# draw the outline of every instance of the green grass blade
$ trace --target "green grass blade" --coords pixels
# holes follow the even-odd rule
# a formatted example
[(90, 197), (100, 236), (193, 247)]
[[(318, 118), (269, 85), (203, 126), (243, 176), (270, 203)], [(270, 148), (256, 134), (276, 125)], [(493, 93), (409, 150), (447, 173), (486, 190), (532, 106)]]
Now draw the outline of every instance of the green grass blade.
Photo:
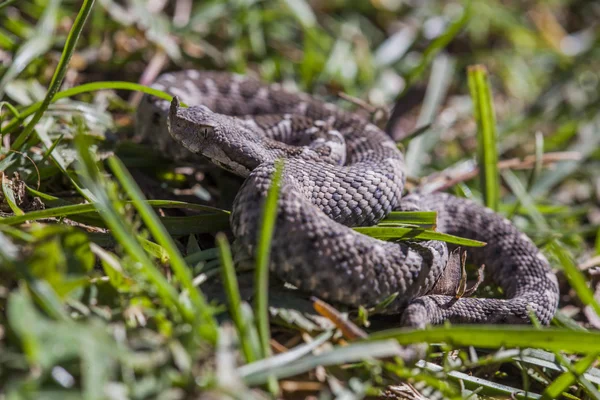
[[(63, 175), (70, 181), (73, 186), (82, 197), (89, 202), (94, 202), (95, 200), (90, 191), (80, 185), (75, 178), (74, 174), (68, 171), (68, 166), (62, 156), (57, 152), (53, 152), (48, 154), (50, 158)], [(39, 139), (49, 150), (53, 144), (45, 129), (37, 128), (37, 134)], [(76, 130), (78, 135), (82, 135), (86, 134), (87, 127), (81, 118), (78, 117), (74, 119)]]
[(600, 317), (600, 305), (596, 300), (592, 291), (589, 287), (586, 279), (582, 272), (578, 268), (567, 251), (558, 241), (554, 240), (547, 247), (550, 252), (558, 259), (562, 266), (568, 281), (572, 289), (576, 292), (578, 297), (584, 305), (592, 307), (596, 314)]
[[(432, 126), (437, 116), (442, 105), (446, 98), (455, 75), (455, 63), (454, 59), (446, 54), (440, 54), (433, 62), (431, 68), (431, 72), (422, 106), (416, 124), (417, 127), (429, 126), (429, 128), (420, 132), (418, 136), (412, 138), (406, 147), (405, 158), (405, 162), (407, 173), (411, 176), (420, 176), (427, 158), (422, 155), (431, 153), (434, 149), (434, 146), (440, 141), (441, 129)], [(393, 131), (396, 128), (390, 126), (388, 129)]]
[[(61, 134), (56, 140), (51, 143), (50, 147), (47, 147), (47, 149), (40, 163), (41, 164), (49, 157), (51, 156), (58, 145), (63, 139), (65, 134)], [(53, 160), (56, 162), (56, 158), (54, 156)]]
[(485, 205), (493, 210), (497, 211), (499, 207), (499, 175), (497, 165), (498, 160), (496, 134), (496, 125), (490, 86), (488, 80), (488, 74), (486, 68), (481, 65), (473, 65), (468, 68), (468, 82), (474, 109), (474, 113), (478, 128), (478, 160), (480, 168), (481, 185), (484, 197), (484, 201)]
[(18, 150), (27, 140), (51, 102), (55, 95), (58, 91), (66, 73), (70, 59), (75, 50), (76, 45), (87, 19), (90, 14), (95, 0), (83, 0), (82, 5), (70, 31), (67, 37), (63, 52), (57, 66), (46, 95), (40, 106), (35, 113), (32, 119), (21, 133), (16, 139), (10, 148)]
[(19, 111), (10, 103), (6, 101), (0, 101), (0, 137), (4, 135), (3, 127), (4, 125), (4, 116), (2, 108), (5, 107), (10, 111), (14, 118), (19, 119), (20, 115)]
[(255, 353), (246, 328), (247, 324), (244, 320), (242, 312), (242, 303), (237, 278), (229, 244), (226, 237), (222, 232), (216, 235), (216, 242), (219, 252), (219, 257), (221, 264), (221, 274), (224, 284), (229, 306), (229, 311), (237, 330), (239, 339), (241, 343), (243, 352), (247, 363), (253, 362), (260, 357)]
[(430, 230), (426, 230), (421, 228), (391, 227), (379, 227), (355, 227), (354, 230), (363, 234), (383, 240), (437, 240), (459, 245), (473, 247), (483, 247), (486, 243), (479, 241), (463, 238)]
[(596, 118), (593, 121), (583, 125), (577, 130), (578, 134), (582, 139), (576, 141), (571, 145), (563, 149), (567, 151), (579, 153), (579, 159), (562, 161), (557, 167), (543, 172), (538, 178), (529, 193), (535, 198), (548, 195), (552, 188), (556, 187), (559, 183), (564, 181), (568, 177), (581, 170), (586, 161), (594, 155), (600, 145), (600, 135), (597, 134), (600, 129), (600, 119)]
[[(57, 15), (61, 4), (61, 0), (50, 0), (35, 30), (27, 41), (23, 43), (15, 55), (7, 70), (3, 72), (0, 82), (0, 98), (4, 97), (6, 85), (15, 80), (20, 73), (29, 66), (31, 62), (48, 52), (52, 46), (52, 38), (54, 34), (56, 24), (58, 19)], [(0, 8), (3, 8), (5, 3), (3, 3)]]
[[(4, 218), (0, 220), (0, 224), (9, 225), (16, 225), (28, 221), (32, 221), (46, 218), (59, 217), (65, 217), (84, 213), (97, 212), (95, 204), (74, 204), (49, 208), (42, 210), (32, 211), (24, 214)], [(147, 200), (146, 203), (150, 206), (158, 208), (183, 208), (202, 211), (214, 211), (214, 214), (209, 214), (227, 218), (228, 212), (220, 209), (186, 202), (166, 200)]]
[[(542, 398), (536, 393), (529, 392), (502, 384), (495, 382), (486, 380), (472, 374), (455, 371), (448, 371), (447, 374), (449, 378), (459, 383), (466, 388), (474, 391), (479, 390), (480, 397), (471, 396), (466, 398), (472, 399), (483, 398), (504, 398), (525, 399), (529, 400)], [(444, 367), (428, 362), (421, 361), (417, 362), (417, 366), (436, 373), (444, 373)], [(413, 373), (409, 373), (407, 378), (413, 378)], [(486, 389), (485, 392), (481, 389)]]
[(133, 204), (139, 213), (146, 226), (154, 238), (166, 251), (169, 257), (170, 265), (179, 281), (185, 289), (190, 297), (195, 313), (199, 316), (200, 320), (199, 328), (204, 338), (216, 344), (217, 325), (212, 315), (211, 310), (199, 289), (194, 286), (190, 272), (186, 263), (173, 240), (152, 209), (145, 201), (145, 199), (141, 191), (134, 181), (132, 177), (118, 158), (114, 156), (108, 159), (108, 164), (118, 181), (131, 199)]
[[(39, 306), (52, 318), (56, 320), (65, 320), (69, 319), (68, 315), (60, 298), (49, 283), (45, 280), (35, 279), (31, 274), (29, 268), (31, 267), (19, 259), (19, 247), (11, 241), (0, 231), (0, 272), (9, 266), (13, 267), (20, 277), (26, 282), (30, 292), (35, 298)], [(30, 235), (14, 235), (22, 240), (33, 241), (34, 237)], [(9, 234), (14, 233), (9, 230)]]
[[(544, 138), (541, 132), (537, 132), (535, 136), (535, 165), (529, 174), (526, 187), (524, 193), (530, 198), (529, 194), (536, 180), (542, 172), (543, 166), (544, 144)], [(518, 198), (511, 211), (507, 216), (510, 220), (514, 215), (521, 207), (521, 201), (518, 195)], [(503, 170), (502, 174), (504, 179), (506, 180)], [(514, 189), (512, 188), (513, 192), (514, 194)]]
[(167, 304), (175, 307), (186, 322), (193, 324), (196, 318), (188, 307), (180, 300), (178, 292), (174, 288), (154, 265), (141, 245), (136, 239), (136, 235), (116, 211), (102, 184), (103, 179), (89, 151), (89, 141), (86, 136), (78, 135), (73, 139), (78, 153), (80, 162), (79, 167), (79, 173), (84, 184), (94, 195), (98, 201), (94, 205), (111, 231), (115, 239), (129, 256), (138, 263), (140, 272), (153, 286), (161, 299)]
[[(55, 93), (50, 102), (55, 102), (62, 99), (67, 98), (81, 94), (86, 93), (103, 90), (119, 90), (138, 91), (146, 93), (168, 101), (172, 101), (172, 96), (162, 91), (142, 85), (130, 82), (116, 81), (101, 81), (99, 82), (87, 83)], [(33, 104), (24, 109), (18, 117), (10, 121), (4, 128), (4, 133), (10, 133), (14, 131), (24, 119), (38, 111), (45, 102), (41, 101)]]
[(463, 29), (469, 20), (471, 15), (470, 1), (465, 7), (463, 12), (460, 17), (453, 22), (444, 33), (434, 39), (425, 50), (421, 60), (406, 76), (406, 84), (405, 88), (395, 101), (397, 101), (403, 96), (416, 80), (420, 77), (436, 55), (442, 50), (447, 47), (450, 43)]
[[(259, 336), (262, 349), (262, 357), (267, 357), (271, 354), (270, 345), (270, 332), (268, 308), (268, 281), (270, 257), (271, 244), (277, 216), (277, 209), (280, 187), (280, 182), (283, 171), (284, 165), (282, 161), (276, 161), (271, 185), (262, 210), (262, 222), (257, 245), (255, 279), (255, 312)], [(269, 380), (269, 390), (274, 394), (279, 391), (274, 380)]]
[(509, 170), (502, 171), (502, 176), (507, 185), (518, 199), (518, 205), (522, 206), (527, 212), (535, 224), (538, 231), (543, 233), (549, 231), (549, 226), (544, 217), (536, 207), (535, 201), (528, 193), (527, 189), (513, 171)]
[[(34, 241), (34, 237), (30, 234), (20, 229), (0, 224), (0, 237), (3, 233), (15, 239), (17, 239), (27, 243), (30, 243)], [(7, 245), (9, 252), (13, 249), (13, 246)], [(0, 248), (3, 248), (4, 243), (0, 242)], [(0, 261), (2, 261), (2, 256), (0, 252)], [(0, 265), (4, 265), (1, 262)]]
[(284, 167), (282, 162), (277, 162), (270, 187), (263, 207), (262, 216), (261, 230), (259, 234), (256, 258), (255, 285), (255, 293), (256, 297), (255, 308), (255, 313), (258, 324), (258, 329), (263, 352), (262, 357), (270, 356), (270, 336), (268, 312), (268, 277), (270, 257), (270, 248), (277, 215), (277, 204), (279, 196), (280, 185), (280, 181)]
[[(48, 282), (43, 280), (35, 279), (27, 273), (24, 273), (29, 288), (37, 303), (49, 316), (57, 320), (68, 320), (69, 317), (64, 305), (59, 296)], [(26, 270), (25, 266), (22, 270)]]
[(185, 259), (188, 264), (195, 264), (201, 261), (205, 261), (217, 258), (219, 255), (219, 250), (216, 248), (207, 249), (203, 250), (193, 253), (186, 255)]
[(16, 2), (18, 0), (7, 0), (1, 3), (0, 4), (0, 10)]
[(443, 342), (457, 346), (470, 346), (495, 349), (502, 347), (543, 348), (552, 351), (567, 351), (587, 354), (600, 352), (600, 332), (590, 332), (551, 328), (541, 330), (537, 328), (528, 326), (467, 325), (450, 327), (442, 326), (433, 327), (423, 330), (391, 329), (374, 333), (369, 336), (369, 340), (396, 339), (400, 344), (405, 345), (424, 342), (429, 343), (438, 343)]
[[(557, 378), (544, 390), (543, 394), (545, 398), (559, 398), (568, 388), (570, 386), (579, 378), (583, 378), (583, 374), (598, 360), (598, 353), (590, 353), (580, 360), (573, 366), (571, 371), (566, 371)], [(590, 382), (588, 381), (582, 386), (592, 398), (600, 399), (600, 393)]]
[(20, 209), (16, 201), (12, 187), (8, 184), (9, 180), (5, 176), (3, 172), (0, 173), (0, 178), (2, 181), (1, 185), (5, 200), (14, 214), (18, 216), (21, 216), (25, 214), (23, 210)]
[(396, 223), (407, 224), (420, 225), (424, 227), (435, 227), (437, 219), (437, 213), (434, 211), (391, 211), (385, 219), (379, 223), (385, 223), (392, 222)]

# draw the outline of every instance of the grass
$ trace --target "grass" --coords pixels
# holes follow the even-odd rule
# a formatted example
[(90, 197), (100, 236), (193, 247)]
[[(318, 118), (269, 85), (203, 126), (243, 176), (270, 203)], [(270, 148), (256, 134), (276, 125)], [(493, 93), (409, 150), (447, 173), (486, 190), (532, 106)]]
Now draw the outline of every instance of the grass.
[(485, 205), (495, 211), (499, 210), (499, 186), (498, 159), (496, 145), (497, 141), (496, 134), (496, 122), (488, 79), (488, 75), (484, 66), (480, 65), (473, 65), (468, 68), (468, 84), (473, 102), (474, 114), (478, 127), (478, 134), (477, 138), (478, 148), (478, 163), (481, 168), (480, 174), (481, 178), (481, 185), (483, 189), (483, 197)]
[[(304, 1), (194, 2), (175, 0), (148, 9), (134, 2), (0, 1), (0, 172), (0, 398), (172, 399), (195, 398), (206, 394), (234, 398), (306, 398), (373, 398), (385, 394), (402, 398), (600, 398), (599, 278), (595, 268), (600, 252), (600, 159), (599, 30), (594, 22), (599, 12), (592, 2), (451, 2), (406, 3), (337, 1), (327, 5)], [(447, 186), (439, 171), (451, 174), (448, 190), (496, 208), (534, 240), (553, 265), (561, 286), (560, 308), (550, 328), (505, 326), (440, 326), (421, 331), (398, 329), (396, 316), (376, 316), (382, 308), (340, 311), (370, 335), (351, 342), (342, 338), (332, 322), (316, 313), (307, 297), (287, 290), (267, 274), (278, 187), (274, 184), (265, 205), (260, 251), (253, 273), (234, 268), (229, 232), (229, 208), (241, 181), (205, 163), (174, 162), (134, 136), (134, 112), (141, 92), (172, 100), (169, 95), (145, 86), (161, 71), (186, 67), (248, 72), (322, 96), (346, 108), (357, 108), (344, 98), (356, 97), (375, 109), (397, 105), (387, 129), (406, 149), (411, 185)], [(376, 227), (355, 228), (383, 240), (432, 239), (473, 247), (483, 244), (434, 232), (435, 212), (393, 213)], [(413, 367), (402, 365), (402, 345), (430, 342), (428, 354)], [(494, 285), (483, 284), (477, 295), (499, 296)], [(547, 158), (558, 151), (571, 156), (550, 163)]]

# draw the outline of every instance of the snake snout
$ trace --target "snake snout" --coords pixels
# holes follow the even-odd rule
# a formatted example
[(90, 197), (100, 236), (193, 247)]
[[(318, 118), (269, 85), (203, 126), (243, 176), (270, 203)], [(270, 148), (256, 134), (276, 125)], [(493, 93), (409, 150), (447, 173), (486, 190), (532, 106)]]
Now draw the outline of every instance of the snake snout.
[(217, 123), (215, 119), (215, 115), (207, 106), (197, 106), (186, 108), (181, 107), (178, 97), (175, 95), (171, 103), (167, 120), (167, 125), (170, 135), (189, 150), (195, 153), (200, 153), (205, 146), (203, 142), (211, 138), (214, 134)]

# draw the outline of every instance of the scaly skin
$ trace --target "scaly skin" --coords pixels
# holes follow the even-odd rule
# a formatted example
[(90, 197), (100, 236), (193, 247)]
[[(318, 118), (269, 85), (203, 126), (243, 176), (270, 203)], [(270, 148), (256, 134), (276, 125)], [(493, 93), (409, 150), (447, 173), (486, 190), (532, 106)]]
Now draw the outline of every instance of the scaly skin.
[[(193, 107), (187, 108), (146, 97), (138, 112), (138, 130), (143, 136), (152, 137), (160, 148), (176, 157), (200, 154), (246, 179), (234, 202), (231, 223), (239, 248), (254, 256), (260, 221), (260, 210), (270, 184), (276, 158), (285, 159), (275, 232), (272, 245), (272, 271), (285, 281), (327, 300), (354, 306), (371, 306), (396, 293), (400, 294), (387, 311), (402, 314), (402, 325), (421, 327), (446, 321), (465, 323), (528, 323), (530, 309), (542, 324), (548, 324), (556, 311), (559, 295), (557, 282), (546, 259), (527, 236), (517, 230), (507, 219), (473, 202), (446, 194), (413, 194), (401, 198), (405, 177), (403, 155), (385, 132), (356, 115), (303, 94), (290, 93), (275, 85), (268, 86), (250, 78), (211, 72), (184, 71), (161, 76), (153, 86), (168, 91)], [(348, 227), (374, 225), (394, 209), (411, 210), (434, 210), (438, 212), (438, 229), (443, 232), (487, 242), (487, 247), (468, 250), (473, 264), (485, 264), (485, 271), (504, 291), (507, 299), (455, 298), (454, 293), (430, 294), (448, 262), (448, 247), (442, 242), (385, 242), (358, 233)], [(187, 149), (187, 153), (173, 143), (173, 139)]]

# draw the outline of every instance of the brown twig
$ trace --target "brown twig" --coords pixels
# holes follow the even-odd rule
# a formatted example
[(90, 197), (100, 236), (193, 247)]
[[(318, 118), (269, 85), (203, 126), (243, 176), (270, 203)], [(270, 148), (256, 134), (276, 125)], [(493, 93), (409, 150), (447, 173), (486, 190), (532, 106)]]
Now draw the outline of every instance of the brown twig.
[[(450, 178), (447, 171), (443, 171), (435, 176), (429, 183), (439, 180), (445, 179), (445, 182), (433, 191), (440, 191), (445, 190), (459, 183), (475, 178), (479, 173), (479, 167), (475, 166), (469, 171), (464, 172), (456, 177)], [(512, 169), (519, 170), (530, 169), (534, 167), (536, 162), (536, 156), (531, 155), (524, 158), (525, 159), (514, 158), (500, 161), (497, 165), (499, 170), (508, 169)], [(581, 159), (581, 154), (578, 152), (568, 151), (566, 152), (557, 152), (547, 153), (542, 156), (542, 165), (546, 166), (561, 161), (575, 161)]]
[[(143, 85), (148, 85), (153, 82), (162, 70), (169, 60), (167, 53), (159, 49), (154, 55), (148, 64), (141, 77), (139, 83)], [(134, 107), (138, 105), (144, 93), (140, 92), (133, 92), (129, 99), (129, 103)]]
[(346, 339), (353, 340), (361, 338), (365, 338), (368, 336), (366, 332), (350, 321), (344, 318), (340, 312), (327, 303), (315, 297), (311, 297), (311, 301), (313, 301), (313, 307), (320, 315), (327, 318), (333, 322), (336, 327), (340, 330)]
[[(371, 114), (371, 118), (374, 123), (379, 126), (387, 121), (388, 121), (390, 114), (388, 109), (384, 107), (378, 107), (371, 104), (359, 98), (352, 96), (340, 91), (338, 92), (338, 96), (362, 108)], [(380, 115), (377, 114), (380, 113)]]

